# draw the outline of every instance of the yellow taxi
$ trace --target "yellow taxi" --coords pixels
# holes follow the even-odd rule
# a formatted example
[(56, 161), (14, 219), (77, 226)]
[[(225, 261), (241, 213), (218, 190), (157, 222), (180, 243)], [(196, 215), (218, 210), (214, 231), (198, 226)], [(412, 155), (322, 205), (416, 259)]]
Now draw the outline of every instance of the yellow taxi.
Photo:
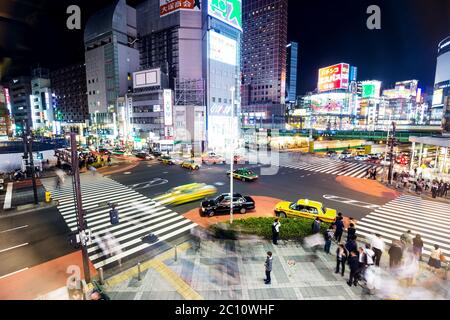
[(294, 203), (290, 202), (281, 202), (276, 205), (274, 210), (277, 217), (286, 218), (286, 217), (293, 218), (303, 218), (314, 219), (318, 217), (324, 222), (332, 222), (336, 219), (337, 210), (324, 207), (322, 203), (316, 201), (312, 201), (307, 199), (301, 199)]
[(201, 166), (194, 161), (196, 160), (187, 160), (182, 162), (181, 167), (184, 168), (192, 170), (199, 170)]
[(193, 183), (173, 188), (166, 193), (158, 197), (154, 198), (155, 201), (164, 205), (179, 205), (206, 198), (213, 195), (217, 193), (217, 188), (213, 186), (202, 183)]

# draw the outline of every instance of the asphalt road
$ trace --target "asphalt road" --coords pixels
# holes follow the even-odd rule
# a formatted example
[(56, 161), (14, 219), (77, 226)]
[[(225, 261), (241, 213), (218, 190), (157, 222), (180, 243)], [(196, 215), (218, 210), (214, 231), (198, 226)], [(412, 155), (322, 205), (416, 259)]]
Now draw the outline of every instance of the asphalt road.
[[(345, 188), (335, 180), (337, 176), (317, 173), (304, 170), (292, 169), (280, 167), (276, 175), (262, 176), (255, 182), (242, 182), (235, 179), (234, 188), (235, 192), (245, 195), (271, 197), (294, 202), (302, 198), (323, 202), (326, 207), (333, 208), (347, 216), (361, 219), (374, 209), (369, 205), (383, 205), (389, 200), (364, 194)], [(195, 182), (201, 182), (216, 186), (219, 193), (229, 192), (229, 179), (226, 175), (229, 165), (204, 166), (198, 171), (192, 172), (179, 166), (165, 166), (156, 161), (150, 161), (141, 163), (131, 171), (110, 176), (113, 179), (120, 183), (133, 188), (145, 196), (152, 198), (164, 193), (174, 187)], [(324, 198), (324, 195), (330, 195), (367, 203), (368, 207), (352, 205), (345, 203)], [(177, 212), (182, 214), (199, 206), (199, 201), (179, 206), (173, 209)], [(238, 167), (247, 167), (260, 174), (261, 166), (249, 165), (238, 165)]]
[(71, 253), (75, 251), (69, 244), (67, 239), (67, 235), (70, 231), (56, 208), (51, 208), (30, 213), (8, 217), (0, 218), (0, 278), (15, 272), (26, 269)]

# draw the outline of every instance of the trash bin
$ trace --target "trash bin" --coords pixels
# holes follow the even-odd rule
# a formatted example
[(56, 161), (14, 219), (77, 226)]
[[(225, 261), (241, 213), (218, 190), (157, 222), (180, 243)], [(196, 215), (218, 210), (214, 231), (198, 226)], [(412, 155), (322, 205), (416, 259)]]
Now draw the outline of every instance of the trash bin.
[(52, 201), (52, 197), (50, 192), (48, 191), (46, 191), (45, 194), (45, 201), (46, 203), (50, 203)]

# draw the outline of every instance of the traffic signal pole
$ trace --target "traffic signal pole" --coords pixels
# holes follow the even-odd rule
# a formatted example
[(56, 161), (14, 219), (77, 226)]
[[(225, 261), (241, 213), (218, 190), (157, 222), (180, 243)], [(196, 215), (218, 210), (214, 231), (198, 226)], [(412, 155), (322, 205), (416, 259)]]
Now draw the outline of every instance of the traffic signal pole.
[(27, 122), (24, 122), (25, 127), (24, 134), (23, 138), (25, 143), (25, 149), (29, 159), (29, 165), (31, 170), (33, 191), (34, 203), (36, 205), (38, 204), (38, 200), (37, 187), (35, 169), (34, 164), (34, 160), (32, 146), (33, 137), (32, 136), (31, 131)]
[(394, 162), (394, 148), (396, 140), (396, 124), (394, 121), (392, 124), (393, 128), (392, 137), (390, 140), (390, 163), (388, 175), (389, 180), (389, 184), (392, 185), (393, 176)]
[(89, 265), (89, 261), (87, 249), (87, 244), (85, 241), (85, 231), (87, 226), (84, 217), (84, 212), (82, 202), (81, 188), (79, 170), (79, 164), (77, 148), (76, 133), (72, 132), (70, 135), (71, 151), (71, 167), (73, 176), (74, 198), (75, 196), (76, 212), (77, 216), (78, 230), (80, 237), (83, 263), (83, 267), (86, 283), (90, 283), (91, 282)]

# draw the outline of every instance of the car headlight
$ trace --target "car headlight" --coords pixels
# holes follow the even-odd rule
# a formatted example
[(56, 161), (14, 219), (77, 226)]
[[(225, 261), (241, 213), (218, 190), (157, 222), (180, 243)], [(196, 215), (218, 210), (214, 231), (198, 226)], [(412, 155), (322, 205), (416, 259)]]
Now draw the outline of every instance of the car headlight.
[(201, 210), (204, 212), (206, 211), (206, 210), (203, 206)]

